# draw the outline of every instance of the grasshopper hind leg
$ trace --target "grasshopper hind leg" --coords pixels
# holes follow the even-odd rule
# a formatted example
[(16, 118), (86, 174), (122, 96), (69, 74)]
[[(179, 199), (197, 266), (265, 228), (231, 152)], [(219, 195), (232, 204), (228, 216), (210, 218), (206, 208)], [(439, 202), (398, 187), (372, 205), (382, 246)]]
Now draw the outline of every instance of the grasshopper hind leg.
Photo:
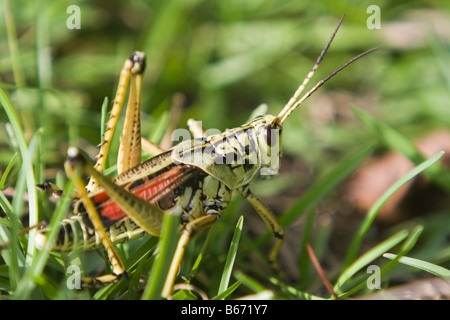
[[(96, 162), (93, 168), (102, 173), (111, 142), (116, 126), (119, 115), (123, 105), (128, 87), (130, 86), (130, 93), (128, 98), (126, 118), (121, 138), (120, 149), (118, 159), (118, 171), (120, 173), (140, 163), (141, 151), (140, 111), (142, 87), (142, 79), (145, 68), (145, 53), (137, 51), (132, 54), (125, 62), (122, 68), (114, 101), (102, 140)], [(98, 188), (98, 184), (92, 177), (87, 186), (87, 190), (91, 192)]]

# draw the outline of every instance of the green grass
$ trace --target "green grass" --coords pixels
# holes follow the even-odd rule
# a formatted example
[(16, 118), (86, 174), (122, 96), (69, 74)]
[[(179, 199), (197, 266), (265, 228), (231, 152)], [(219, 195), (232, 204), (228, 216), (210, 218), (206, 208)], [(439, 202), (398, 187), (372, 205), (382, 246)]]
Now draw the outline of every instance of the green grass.
[(384, 253), (383, 257), (393, 260), (398, 259), (400, 263), (422, 270), (443, 278), (450, 281), (450, 270), (429, 262), (418, 259), (407, 257), (400, 257), (397, 255), (388, 253)]
[[(278, 277), (271, 272), (267, 260), (267, 253), (274, 241), (253, 210), (236, 196), (218, 222), (209, 230), (196, 236), (187, 247), (177, 282), (191, 286), (176, 293), (173, 299), (199, 299), (199, 291), (214, 299), (232, 299), (246, 296), (281, 299), (331, 299), (310, 261), (304, 245), (310, 243), (340, 298), (352, 298), (372, 292), (366, 286), (368, 264), (380, 265), (383, 288), (389, 288), (392, 283), (435, 275), (446, 277), (450, 266), (450, 254), (448, 248), (449, 210), (425, 201), (421, 215), (387, 227), (380, 225), (375, 217), (383, 205), (404, 183), (422, 174), (447, 195), (450, 190), (449, 171), (440, 159), (442, 154), (427, 158), (413, 145), (416, 139), (438, 128), (449, 128), (450, 54), (448, 43), (435, 31), (427, 12), (445, 18), (450, 11), (449, 4), (426, 1), (403, 4), (380, 2), (382, 22), (380, 31), (366, 29), (368, 2), (313, 2), (264, 0), (248, 1), (139, 1), (125, 2), (78, 1), (81, 11), (81, 30), (71, 30), (66, 27), (68, 1), (36, 1), (25, 9), (20, 0), (1, 2), (0, 48), (0, 188), (15, 188), (13, 200), (0, 193), (0, 295), (2, 299), (158, 299), (177, 238), (176, 222), (167, 222), (168, 231), (159, 239), (149, 236), (117, 247), (130, 277), (104, 287), (73, 290), (67, 288), (67, 266), (78, 265), (85, 275), (105, 274), (110, 270), (101, 251), (64, 255), (34, 249), (35, 231), (20, 232), (27, 226), (43, 221), (55, 227), (68, 211), (69, 197), (59, 200), (56, 205), (35, 189), (35, 184), (55, 180), (69, 195), (71, 184), (64, 176), (63, 163), (67, 146), (76, 145), (95, 156), (123, 61), (134, 50), (144, 51), (148, 57), (143, 100), (143, 135), (159, 143), (167, 125), (172, 96), (179, 91), (185, 95), (186, 103), (178, 127), (184, 127), (188, 118), (202, 120), (204, 127), (222, 130), (240, 125), (267, 104), (269, 113), (278, 113), (308, 72), (344, 12), (347, 18), (312, 81), (317, 81), (352, 57), (373, 47), (381, 48), (343, 71), (317, 92), (288, 119), (283, 130), (283, 159), (280, 175), (268, 181), (256, 179), (251, 189), (271, 206), (285, 229), (287, 240), (279, 260), (286, 277)], [(339, 219), (351, 214), (342, 207), (342, 186), (365, 161), (389, 151), (400, 152), (414, 163), (415, 168), (399, 180), (374, 204), (365, 217), (354, 216), (346, 239), (339, 239)], [(403, 35), (391, 27), (407, 21), (420, 23), (411, 32), (417, 41), (404, 46), (390, 37)], [(114, 175), (118, 135), (108, 158), (108, 174)], [(331, 206), (333, 214), (322, 213)]]

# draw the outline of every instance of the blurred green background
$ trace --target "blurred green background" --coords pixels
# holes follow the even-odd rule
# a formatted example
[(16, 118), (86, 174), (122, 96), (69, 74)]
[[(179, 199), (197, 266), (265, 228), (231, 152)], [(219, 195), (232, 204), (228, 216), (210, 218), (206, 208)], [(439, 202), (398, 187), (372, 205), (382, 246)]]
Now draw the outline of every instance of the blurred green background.
[[(148, 61), (144, 80), (143, 111), (143, 134), (158, 142), (163, 133), (173, 95), (180, 91), (186, 98), (179, 127), (184, 127), (188, 117), (202, 120), (204, 128), (216, 128), (222, 131), (243, 124), (257, 105), (267, 103), (271, 114), (278, 113), (310, 70), (343, 14), (347, 14), (343, 24), (312, 82), (316, 82), (357, 54), (375, 47), (379, 49), (342, 72), (313, 95), (286, 121), (283, 138), (284, 170), (288, 174), (269, 182), (263, 181), (254, 188), (278, 213), (286, 209), (293, 200), (276, 197), (279, 193), (294, 188), (297, 197), (319, 176), (340, 160), (375, 138), (372, 131), (355, 118), (351, 108), (362, 109), (413, 140), (436, 129), (450, 127), (450, 3), (445, 1), (377, 1), (381, 15), (380, 29), (367, 28), (369, 1), (302, 1), (252, 0), (204, 1), (200, 0), (130, 1), (88, 1), (10, 0), (0, 2), (0, 86), (8, 95), (19, 116), (25, 136), (28, 141), (39, 131), (42, 139), (41, 158), (46, 168), (43, 180), (54, 179), (56, 172), (61, 171), (67, 145), (78, 145), (95, 155), (100, 138), (101, 122), (101, 107), (106, 97), (113, 99), (120, 70), (124, 60), (135, 50), (145, 51)], [(5, 113), (0, 110), (0, 175), (14, 154)], [(80, 29), (69, 29), (66, 24), (74, 12), (66, 12), (71, 4), (80, 8)], [(377, 154), (386, 151), (387, 147), (379, 144)], [(7, 183), (13, 184), (13, 174)]]
[[(125, 58), (135, 50), (144, 51), (148, 57), (143, 108), (146, 115), (144, 129), (146, 135), (151, 136), (153, 119), (168, 109), (173, 93), (182, 92), (187, 98), (181, 126), (190, 117), (202, 120), (205, 128), (223, 129), (244, 123), (253, 109), (261, 103), (267, 103), (271, 113), (278, 113), (307, 73), (343, 14), (347, 15), (342, 27), (315, 78), (319, 80), (354, 55), (373, 47), (381, 49), (345, 71), (318, 92), (288, 121), (284, 143), (285, 152), (298, 154), (313, 162), (325, 161), (322, 150), (328, 147), (340, 153), (356, 147), (365, 140), (364, 131), (354, 134), (360, 127), (352, 121), (351, 106), (361, 108), (412, 137), (419, 136), (433, 128), (449, 125), (448, 90), (448, 4), (437, 1), (385, 1), (378, 4), (381, 11), (381, 29), (368, 30), (366, 23), (370, 15), (366, 11), (371, 2), (351, 1), (332, 2), (280, 1), (189, 1), (57, 1), (9, 1), (9, 11), (5, 12), (6, 1), (2, 6), (0, 74), (2, 87), (8, 91), (20, 115), (27, 138), (42, 127), (48, 161), (60, 161), (66, 143), (77, 143), (80, 136), (95, 145), (99, 142), (100, 110), (105, 95), (112, 99), (119, 71)], [(72, 3), (80, 7), (81, 29), (69, 29), (66, 25), (72, 14), (65, 11)], [(9, 161), (11, 156), (6, 150), (2, 155), (2, 162)], [(1, 137), (6, 137), (3, 125)], [(3, 112), (0, 119), (6, 121)]]

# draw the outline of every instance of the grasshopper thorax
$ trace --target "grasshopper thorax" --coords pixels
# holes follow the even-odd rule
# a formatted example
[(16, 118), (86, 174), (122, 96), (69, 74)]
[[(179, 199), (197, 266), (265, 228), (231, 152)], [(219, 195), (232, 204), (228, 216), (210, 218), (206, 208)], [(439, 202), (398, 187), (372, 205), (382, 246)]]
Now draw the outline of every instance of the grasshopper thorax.
[(247, 185), (260, 171), (262, 175), (274, 175), (278, 170), (280, 151), (280, 132), (281, 127), (278, 122), (278, 117), (271, 115), (266, 115), (257, 117), (246, 124), (239, 127), (227, 130), (220, 134), (213, 135), (203, 138), (198, 138), (181, 142), (172, 150), (172, 156), (175, 162), (195, 166), (222, 182), (230, 189), (235, 189)]

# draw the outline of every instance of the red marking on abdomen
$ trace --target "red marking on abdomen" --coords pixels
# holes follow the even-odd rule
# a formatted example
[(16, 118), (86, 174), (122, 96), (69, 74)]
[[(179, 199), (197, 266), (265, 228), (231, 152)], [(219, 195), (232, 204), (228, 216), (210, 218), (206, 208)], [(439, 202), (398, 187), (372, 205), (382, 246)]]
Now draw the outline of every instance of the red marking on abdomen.
[[(155, 203), (185, 182), (193, 176), (194, 168), (186, 166), (177, 166), (173, 168), (157, 177), (130, 190), (135, 195), (151, 203)], [(98, 211), (100, 215), (114, 221), (122, 218), (126, 215), (116, 202), (110, 199), (106, 192), (104, 191), (93, 196), (92, 199), (96, 205)]]

